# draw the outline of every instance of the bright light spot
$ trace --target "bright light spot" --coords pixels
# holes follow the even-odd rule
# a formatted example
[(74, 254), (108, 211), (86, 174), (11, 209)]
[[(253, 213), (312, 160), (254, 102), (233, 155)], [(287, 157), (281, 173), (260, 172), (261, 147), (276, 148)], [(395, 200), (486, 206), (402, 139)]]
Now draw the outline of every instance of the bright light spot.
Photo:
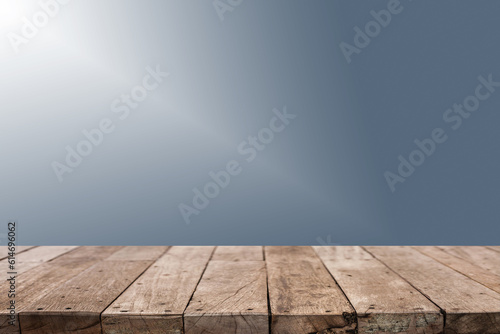
[(26, 2), (18, 0), (0, 0), (0, 26), (2, 30), (13, 29), (15, 28), (16, 30), (20, 28), (22, 24), (21, 18), (27, 15), (27, 11), (29, 10), (29, 6), (27, 6)]
[(21, 27), (23, 26), (22, 18), (26, 16), (29, 20), (36, 10), (39, 10), (39, 6), (38, 1), (22, 0), (0, 0), (0, 34), (3, 36), (10, 32), (20, 34)]

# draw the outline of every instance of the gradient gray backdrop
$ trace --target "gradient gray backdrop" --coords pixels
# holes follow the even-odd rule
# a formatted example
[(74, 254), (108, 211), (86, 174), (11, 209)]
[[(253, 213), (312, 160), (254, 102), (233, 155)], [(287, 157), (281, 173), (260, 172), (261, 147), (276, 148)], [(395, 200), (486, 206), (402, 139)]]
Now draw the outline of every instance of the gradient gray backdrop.
[[(30, 17), (40, 9), (38, 2), (25, 0), (21, 8), (3, 4), (1, 17), (0, 62), (0, 233), (6, 233), (8, 219), (17, 219), (21, 244), (344, 244), (499, 244), (500, 227), (500, 89), (496, 92), (456, 131), (446, 130), (450, 138), (392, 194), (382, 173), (397, 169), (399, 155), (407, 156), (415, 148), (414, 139), (428, 137), (432, 129), (446, 126), (441, 117), (445, 110), (474, 92), (478, 76), (491, 74), (500, 82), (500, 1), (401, 1), (404, 10), (348, 64), (339, 47), (342, 41), (353, 44), (354, 26), (362, 27), (372, 19), (369, 11), (386, 9), (388, 1), (265, 1), (245, 0), (221, 21), (211, 1), (127, 0), (75, 0), (60, 8), (60, 12), (16, 55), (5, 34), (20, 31), (23, 16)], [(245, 161), (235, 150), (239, 143), (269, 124), (273, 107), (298, 115), (252, 163), (242, 163), (243, 171), (187, 226), (179, 213), (178, 204), (191, 202), (194, 187), (201, 187), (210, 180), (208, 172), (222, 169), (229, 160)], [(54, 161), (64, 162), (66, 145), (74, 147), (83, 137), (81, 130), (94, 128), (106, 116), (114, 121), (117, 129), (60, 184), (50, 164)], [(158, 65), (171, 75), (124, 121), (110, 110), (111, 101), (141, 82), (147, 66)]]

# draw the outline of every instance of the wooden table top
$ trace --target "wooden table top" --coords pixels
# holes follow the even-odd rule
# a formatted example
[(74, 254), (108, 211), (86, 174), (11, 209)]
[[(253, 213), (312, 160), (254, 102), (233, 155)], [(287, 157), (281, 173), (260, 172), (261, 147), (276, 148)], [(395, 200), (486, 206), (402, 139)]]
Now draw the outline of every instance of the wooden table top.
[[(0, 333), (108, 333), (184, 333), (188, 334), (263, 333), (289, 334), (336, 333), (453, 333), (500, 334), (500, 246), (383, 246), (171, 246), (58, 246), (18, 247), (13, 270), (9, 268), (9, 260), (4, 246), (0, 266), (5, 273), (15, 271), (15, 297), (9, 295), (12, 282), (5, 281), (1, 284)], [(11, 326), (9, 307), (15, 299), (15, 324)]]

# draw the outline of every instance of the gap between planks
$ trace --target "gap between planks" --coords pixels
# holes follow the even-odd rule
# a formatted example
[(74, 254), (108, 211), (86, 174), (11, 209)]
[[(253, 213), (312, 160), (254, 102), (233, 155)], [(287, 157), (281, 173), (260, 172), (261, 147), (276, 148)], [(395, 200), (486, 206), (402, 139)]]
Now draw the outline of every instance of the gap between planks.
[(120, 294), (156, 260), (158, 256), (167, 250), (167, 246), (145, 246), (140, 248), (128, 247), (115, 248), (106, 258), (91, 264), (91, 266), (78, 273), (78, 271), (71, 275), (67, 281), (58, 286), (58, 289), (49, 291), (29, 306), (25, 307), (19, 314), (20, 325), (22, 333), (34, 334), (75, 332), (80, 333), (101, 333), (101, 314), (112, 301)]
[[(235, 315), (241, 319), (252, 317), (251, 330), (242, 333), (272, 333), (276, 334), (295, 333), (311, 333), (315, 330), (339, 330), (350, 331), (345, 322), (335, 329), (332, 323), (340, 319), (316, 311), (304, 302), (302, 289), (308, 295), (316, 293), (322, 296), (327, 295), (315, 286), (307, 288), (309, 282), (304, 279), (310, 276), (322, 286), (327, 282), (333, 282), (338, 288), (335, 294), (351, 308), (359, 333), (373, 333), (372, 329), (379, 325), (395, 332), (397, 321), (410, 324), (405, 333), (421, 333), (412, 330), (424, 322), (417, 313), (398, 314), (384, 318), (384, 311), (395, 313), (389, 306), (380, 305), (380, 309), (367, 311), (348, 275), (359, 278), (359, 289), (369, 291), (371, 284), (388, 282), (402, 288), (398, 291), (386, 290), (387, 299), (397, 304), (397, 299), (414, 290), (418, 292), (419, 297), (409, 299), (410, 304), (401, 304), (408, 312), (411, 305), (424, 304), (425, 314), (422, 319), (429, 321), (424, 333), (434, 333), (439, 326), (439, 310), (443, 310), (442, 322), (446, 322), (444, 327), (445, 333), (497, 333), (493, 323), (500, 313), (491, 307), (492, 312), (478, 312), (478, 298), (475, 293), (487, 295), (485, 305), (491, 305), (499, 295), (476, 280), (484, 280), (484, 275), (471, 280), (463, 271), (475, 269), (491, 275), (496, 271), (489, 265), (499, 251), (491, 250), (491, 257), (480, 264), (473, 264), (475, 253), (469, 258), (457, 258), (463, 253), (456, 253), (452, 248), (445, 252), (440, 248), (397, 247), (305, 246), (253, 246), (249, 247), (227, 246), (216, 247), (210, 246), (212, 250), (193, 281), (184, 302), (177, 315), (180, 320), (173, 331), (167, 333), (180, 333), (188, 326), (186, 333), (212, 333), (229, 319), (234, 322), (234, 312), (249, 311), (243, 308), (222, 307), (210, 300), (212, 294), (206, 292), (214, 287), (222, 291), (234, 291), (226, 302), (237, 304), (240, 295), (254, 291), (261, 291), (257, 304), (260, 308), (260, 315), (246, 312), (244, 316)], [(130, 283), (114, 290), (107, 306), (102, 308), (97, 319), (98, 326), (84, 316), (71, 319), (84, 329), (78, 333), (95, 333), (84, 326), (93, 325), (96, 333), (125, 333), (117, 330), (115, 320), (125, 321), (122, 325), (130, 334), (135, 314), (130, 315), (131, 322), (127, 323), (123, 313), (113, 312), (112, 305), (120, 305), (140, 289), (142, 280), (156, 278), (153, 268), (165, 258), (163, 265), (175, 263), (182, 265), (182, 261), (192, 262), (197, 258), (177, 250), (185, 246), (175, 246), (165, 250), (152, 258), (138, 246), (116, 249), (105, 259), (98, 260), (102, 269), (113, 263), (117, 263), (150, 261), (149, 265), (135, 275)], [(429, 280), (433, 285), (427, 286), (427, 281), (415, 278), (423, 267), (435, 272), (440, 277), (450, 277), (468, 289), (451, 289), (453, 297), (460, 298), (460, 292), (472, 293), (472, 312), (466, 313), (468, 305), (461, 302), (455, 310), (439, 290), (448, 288), (445, 279), (433, 281), (430, 275)], [(50, 277), (50, 266), (60, 265), (67, 268), (68, 264), (83, 247), (79, 247), (27, 271), (45, 277)], [(233, 282), (231, 278), (244, 271), (257, 278), (258, 283), (248, 288), (245, 281)], [(373, 280), (362, 278), (362, 270), (356, 269), (355, 264), (362, 265), (365, 260), (371, 273), (376, 272), (381, 275)], [(62, 328), (60, 324), (44, 332), (29, 327), (29, 314), (28, 319), (26, 333), (55, 333)], [(144, 313), (139, 317), (161, 323), (167, 317)], [(84, 278), (89, 277), (77, 273), (90, 262), (94, 269), (97, 262), (85, 261), (70, 273)], [(288, 306), (295, 320), (280, 313), (279, 306)], [(369, 295), (375, 300), (383, 300), (384, 291)], [(208, 308), (207, 312), (197, 311), (198, 300), (203, 301), (203, 311)], [(332, 304), (316, 298), (315, 302), (327, 307)], [(220, 277), (221, 283), (225, 280), (230, 283), (218, 285), (212, 282)], [(160, 326), (157, 333), (165, 333), (164, 328)], [(290, 288), (288, 295), (279, 292), (286, 291), (286, 287)], [(118, 272), (118, 265), (112, 265), (113, 270)], [(30, 278), (30, 274), (23, 273), (22, 277)], [(209, 314), (215, 314), (218, 319), (210, 318)], [(238, 291), (243, 284), (246, 290)], [(192, 250), (201, 248), (193, 245)], [(391, 273), (383, 272), (386, 267)], [(44, 315), (51, 317), (50, 311)], [(424, 253), (431, 252), (434, 257)], [(259, 277), (259, 271), (265, 273)], [(156, 275), (161, 271), (156, 268)]]
[(102, 325), (103, 333), (120, 333), (133, 330), (138, 333), (180, 333), (184, 330), (183, 315), (209, 259), (213, 255), (214, 246), (173, 246), (151, 266), (110, 305), (102, 312)]
[[(440, 308), (430, 301), (406, 281), (359, 246), (344, 246), (340, 247), (324, 246), (313, 247), (356, 311), (359, 333), (396, 333), (403, 332), (408, 334), (425, 333), (443, 333), (444, 321)], [(370, 278), (366, 278), (368, 271)]]
[(397, 246), (365, 246), (364, 248), (403, 278), (442, 309), (445, 315), (444, 333), (500, 334), (500, 294), (471, 279), (465, 275), (441, 263), (411, 247)]

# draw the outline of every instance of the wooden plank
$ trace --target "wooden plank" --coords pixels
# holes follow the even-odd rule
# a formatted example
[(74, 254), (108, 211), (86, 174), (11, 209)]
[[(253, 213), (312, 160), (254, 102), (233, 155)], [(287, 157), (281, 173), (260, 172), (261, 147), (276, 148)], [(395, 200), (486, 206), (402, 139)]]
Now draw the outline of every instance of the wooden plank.
[(293, 263), (299, 261), (318, 261), (318, 257), (314, 251), (310, 246), (269, 246), (265, 248), (265, 257), (266, 263), (275, 262), (286, 262)]
[[(8, 246), (4, 245), (3, 244), (0, 248), (1, 253), (0, 254), (0, 260), (6, 259), (9, 256), (8, 252), (9, 254)], [(16, 244), (15, 249), (16, 255), (17, 255), (28, 250), (37, 247), (35, 246), (17, 246)]]
[(348, 246), (316, 246), (313, 247), (341, 288), (356, 311), (358, 322), (358, 333), (399, 333), (403, 332), (407, 334), (430, 333), (443, 333), (444, 320), (439, 308), (437, 307), (408, 283), (360, 247)]
[(486, 247), (495, 251), (500, 252), (500, 246), (488, 246)]
[[(23, 252), (16, 254), (15, 259), (14, 270), (9, 270), (15, 272), (19, 275), (46, 262), (51, 260), (78, 247), (79, 246), (42, 246), (40, 247), (32, 247)], [(0, 262), (0, 268), (4, 268), (6, 272), (9, 267), (9, 259), (5, 259)]]
[(41, 263), (49, 261), (63, 254), (73, 250), (80, 246), (40, 246), (38, 247), (34, 247), (27, 250), (19, 254), (16, 262), (21, 263), (30, 263), (32, 262)]
[(459, 246), (438, 246), (445, 252), (482, 268), (496, 275), (500, 275), (500, 254), (493, 250), (486, 247), (478, 246), (469, 246), (465, 247)]
[(218, 334), (222, 333), (253, 334), (269, 333), (269, 324), (267, 300), (266, 277), (265, 265), (264, 261), (210, 261), (204, 274), (184, 314), (185, 334)]
[(311, 247), (292, 246), (288, 247), (266, 246), (265, 250), (268, 278), (269, 299), (272, 318), (271, 333), (276, 334), (338, 333), (355, 333), (356, 327), (356, 320), (355, 311)]
[(366, 246), (365, 249), (392, 269), (425, 295), (446, 312), (445, 323), (445, 333), (494, 334), (500, 333), (500, 294), (493, 291), (450, 268), (442, 264), (410, 247), (386, 247)]
[(115, 299), (150, 265), (153, 261), (103, 261), (94, 265), (82, 273), (63, 284), (57, 289), (50, 292), (20, 312), (21, 333), (57, 333), (72, 332), (90, 334), (101, 334), (100, 315), (109, 304)]
[[(51, 291), (57, 288), (65, 282), (82, 272), (97, 262), (117, 251), (123, 247), (84, 246), (67, 253), (49, 262), (47, 262), (25, 273), (18, 276), (16, 290), (17, 292), (15, 297), (16, 303), (16, 311), (19, 312)], [(9, 313), (5, 307), (0, 308), (0, 334), (8, 334), (20, 333), (17, 321), (15, 326), (9, 325)], [(2, 293), (0, 296), (0, 305), (9, 305), (9, 300), (7, 294)], [(8, 291), (9, 285), (7, 281), (0, 285), (0, 291)]]
[[(105, 310), (101, 316), (103, 333), (113, 334), (120, 333), (146, 333), (150, 334), (183, 333), (183, 321), (182, 316), (197, 285), (215, 247), (196, 247), (174, 246), (162, 257), (157, 261)], [(189, 261), (184, 261), (182, 254), (192, 259)]]
[(156, 264), (168, 261), (198, 262), (202, 262), (207, 263), (210, 259), (216, 247), (212, 246), (172, 246), (169, 250), (165, 255), (157, 260), (155, 264)]
[(215, 251), (211, 260), (214, 261), (264, 261), (263, 252), (263, 246), (218, 246)]
[[(500, 275), (495, 273), (498, 269), (492, 266), (489, 271), (481, 266), (475, 265), (463, 259), (450, 254), (445, 250), (440, 247), (430, 246), (413, 247), (420, 252), (453, 269), (461, 273), (495, 291), (500, 293)], [(500, 253), (497, 253), (497, 266), (500, 267)], [(464, 253), (468, 254), (469, 252), (462, 249), (458, 254)], [(481, 258), (478, 259), (478, 263), (485, 259)], [(490, 267), (490, 263), (487, 263), (486, 268)], [(491, 261), (491, 265), (495, 262)], [(494, 253), (496, 252), (492, 251), (490, 252)]]
[(106, 260), (109, 261), (152, 261), (158, 259), (161, 255), (165, 253), (169, 247), (167, 246), (127, 246), (109, 256)]

